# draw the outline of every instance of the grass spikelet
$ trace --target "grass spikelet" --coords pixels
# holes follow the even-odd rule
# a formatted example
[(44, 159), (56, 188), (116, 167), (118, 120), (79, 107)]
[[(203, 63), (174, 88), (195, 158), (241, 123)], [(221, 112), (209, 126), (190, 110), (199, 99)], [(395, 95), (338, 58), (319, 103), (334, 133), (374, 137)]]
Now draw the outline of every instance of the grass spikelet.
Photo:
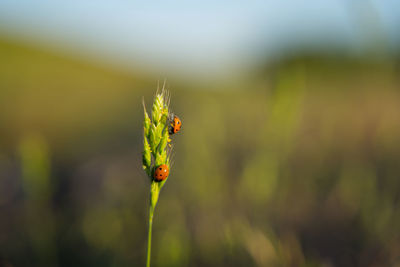
[[(155, 208), (159, 198), (159, 194), (167, 179), (170, 169), (170, 160), (172, 145), (168, 145), (170, 140), (168, 131), (169, 123), (168, 117), (169, 113), (170, 94), (165, 89), (165, 82), (164, 85), (160, 92), (157, 89), (152, 108), (151, 119), (146, 110), (145, 104), (143, 99), (144, 117), (143, 127), (144, 137), (143, 161), (143, 168), (151, 181), (150, 192), (149, 223), (147, 257), (146, 266), (150, 267), (151, 245), (151, 238), (153, 217)], [(156, 168), (160, 169), (164, 168), (168, 170), (168, 174), (160, 180), (156, 180), (155, 177)]]

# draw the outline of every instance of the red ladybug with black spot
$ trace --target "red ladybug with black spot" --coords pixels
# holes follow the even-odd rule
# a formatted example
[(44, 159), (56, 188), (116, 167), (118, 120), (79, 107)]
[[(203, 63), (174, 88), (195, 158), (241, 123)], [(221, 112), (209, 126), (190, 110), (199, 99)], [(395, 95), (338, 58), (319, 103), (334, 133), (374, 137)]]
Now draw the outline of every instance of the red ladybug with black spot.
[(153, 179), (154, 177), (155, 181), (160, 182), (166, 180), (169, 174), (169, 167), (167, 165), (163, 164), (156, 167), (153, 174)]
[(169, 119), (170, 123), (169, 128), (169, 134), (174, 134), (180, 131), (181, 130), (182, 122), (179, 118), (179, 117), (172, 113), (171, 113), (169, 117), (170, 117)]

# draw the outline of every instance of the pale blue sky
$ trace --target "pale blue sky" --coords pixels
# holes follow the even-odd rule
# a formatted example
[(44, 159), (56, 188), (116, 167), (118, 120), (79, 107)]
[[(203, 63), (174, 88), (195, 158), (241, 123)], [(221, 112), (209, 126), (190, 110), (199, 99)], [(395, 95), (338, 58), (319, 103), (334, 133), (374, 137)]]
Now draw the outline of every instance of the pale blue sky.
[(139, 67), (157, 72), (180, 71), (208, 74), (236, 71), (254, 64), (260, 57), (264, 59), (296, 47), (323, 48), (328, 46), (341, 47), (356, 53), (363, 50), (368, 42), (377, 37), (384, 37), (388, 43), (388, 47), (395, 48), (399, 45), (400, 1), (396, 0), (352, 1), (348, 0), (236, 1), (198, 1), (194, 2), (168, 1), (149, 1), (145, 2), (122, 0), (109, 1), (101, 0), (92, 1), (78, 0), (63, 1), (59, 0), (0, 0), (0, 35), (17, 38), (47, 45), (53, 48), (98, 60), (110, 61), (118, 65)]

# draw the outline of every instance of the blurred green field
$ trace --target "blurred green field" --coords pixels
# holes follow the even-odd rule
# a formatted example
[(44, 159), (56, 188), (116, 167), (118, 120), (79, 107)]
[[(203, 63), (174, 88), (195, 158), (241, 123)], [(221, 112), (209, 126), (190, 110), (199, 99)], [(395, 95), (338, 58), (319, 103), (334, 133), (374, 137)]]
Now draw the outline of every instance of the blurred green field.
[[(400, 61), (388, 56), (379, 58), (353, 57), (337, 54), (307, 54), (303, 53), (260, 67), (234, 84), (191, 84), (180, 81), (167, 80), (172, 96), (171, 108), (183, 119), (183, 130), (174, 137), (174, 163), (169, 180), (161, 193), (153, 227), (153, 266), (400, 266)], [(138, 72), (134, 73), (104, 65), (91, 63), (31, 46), (2, 40), (0, 47), (0, 266), (144, 266), (146, 247), (147, 215), (149, 182), (141, 169), (142, 129), (142, 96), (150, 106), (159, 78)]]

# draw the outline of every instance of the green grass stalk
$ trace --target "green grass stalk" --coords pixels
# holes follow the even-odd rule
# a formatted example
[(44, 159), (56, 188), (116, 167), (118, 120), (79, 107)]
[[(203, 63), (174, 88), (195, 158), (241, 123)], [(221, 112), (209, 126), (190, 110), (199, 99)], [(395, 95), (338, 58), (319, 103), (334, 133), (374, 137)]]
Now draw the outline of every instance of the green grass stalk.
[(153, 217), (154, 211), (153, 207), (150, 204), (149, 213), (149, 217), (148, 234), (148, 239), (147, 254), (146, 267), (150, 267), (151, 252), (151, 248), (152, 232)]
[(168, 146), (169, 135), (168, 130), (168, 114), (169, 95), (163, 88), (160, 93), (156, 93), (153, 104), (151, 118), (149, 117), (143, 101), (144, 113), (144, 121), (143, 125), (144, 129), (144, 146), (142, 162), (143, 160), (143, 168), (151, 181), (150, 192), (149, 214), (148, 235), (146, 267), (150, 267), (151, 253), (152, 227), (155, 207), (158, 201), (160, 191), (167, 179), (161, 181), (157, 181), (153, 178), (153, 174), (156, 167), (163, 164), (167, 165), (170, 169), (170, 164), (171, 146)]

